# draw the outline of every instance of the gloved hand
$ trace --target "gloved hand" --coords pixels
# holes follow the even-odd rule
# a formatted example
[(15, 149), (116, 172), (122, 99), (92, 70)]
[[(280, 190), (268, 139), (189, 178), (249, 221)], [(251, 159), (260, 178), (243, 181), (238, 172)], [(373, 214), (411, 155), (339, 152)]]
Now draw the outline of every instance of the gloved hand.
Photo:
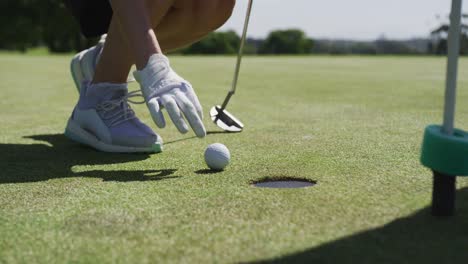
[(206, 136), (206, 130), (202, 122), (203, 116), (202, 108), (196, 95), (190, 83), (179, 76), (170, 66), (168, 58), (160, 54), (156, 54), (151, 56), (146, 67), (143, 70), (134, 72), (135, 79), (140, 83), (141, 89), (146, 101), (147, 106), (156, 125), (161, 128), (164, 128), (166, 124), (162, 109), (165, 108), (174, 124), (181, 133), (186, 133), (190, 130), (185, 120), (186, 119), (194, 131), (197, 136), (202, 138)]

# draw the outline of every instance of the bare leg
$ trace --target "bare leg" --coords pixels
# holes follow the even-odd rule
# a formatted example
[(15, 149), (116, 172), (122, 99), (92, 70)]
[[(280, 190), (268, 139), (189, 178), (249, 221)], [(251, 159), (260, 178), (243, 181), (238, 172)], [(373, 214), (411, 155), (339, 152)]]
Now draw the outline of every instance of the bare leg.
[(150, 14), (147, 9), (146, 0), (136, 0), (132, 1), (124, 0), (112, 0), (111, 3), (116, 19), (124, 36), (129, 48), (133, 51), (132, 54), (138, 69), (143, 69), (151, 55), (162, 52), (153, 29), (151, 20), (161, 20), (166, 14), (169, 9), (173, 4), (173, 1), (166, 1), (162, 0), (156, 1), (158, 7), (157, 12)]
[[(147, 8), (145, 0), (136, 0), (132, 1), (120, 0), (112, 0), (111, 3), (114, 11), (114, 15), (111, 22), (106, 43), (97, 66), (94, 78), (93, 83), (100, 83), (104, 82), (117, 83), (121, 83), (125, 82), (132, 64), (136, 62), (137, 68), (141, 69), (145, 67), (146, 63), (151, 55), (162, 52), (153, 30), (151, 20), (148, 14)], [(158, 6), (158, 11), (152, 14), (153, 19), (162, 19), (172, 5), (172, 1), (156, 1)]]
[(127, 80), (128, 74), (134, 62), (133, 56), (129, 51), (128, 45), (122, 37), (116, 18), (113, 18), (109, 29), (104, 48), (102, 52), (96, 68), (93, 83), (125, 83)]
[[(161, 22), (155, 25), (159, 42), (164, 52), (171, 51), (191, 44), (199, 40), (211, 32), (223, 25), (231, 15), (233, 9), (235, 4), (235, 0), (177, 0), (168, 13)], [(153, 9), (158, 7), (152, 7)]]
[[(105, 46), (96, 70), (93, 82), (98, 83), (102, 82), (119, 83), (125, 82), (131, 66), (136, 62), (138, 70), (144, 68), (148, 59), (152, 54), (165, 52), (185, 46), (195, 42), (224, 23), (231, 14), (236, 0), (180, 0), (170, 1), (154, 0), (149, 2), (145, 10), (143, 0), (133, 1), (129, 3), (124, 0), (112, 0), (113, 9), (123, 9), (123, 12), (117, 12), (112, 20)], [(150, 14), (151, 18), (136, 14), (132, 12)], [(135, 7), (139, 1), (138, 8), (127, 8), (126, 4)], [(158, 39), (157, 39), (152, 27), (156, 28)], [(137, 21), (127, 18), (129, 17), (138, 17)]]

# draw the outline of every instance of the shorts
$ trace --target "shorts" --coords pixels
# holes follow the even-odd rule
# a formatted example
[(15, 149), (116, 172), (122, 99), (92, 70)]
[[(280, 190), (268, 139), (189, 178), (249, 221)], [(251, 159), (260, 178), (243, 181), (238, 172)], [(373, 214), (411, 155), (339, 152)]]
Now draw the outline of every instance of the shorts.
[(90, 38), (98, 37), (108, 32), (113, 13), (109, 0), (64, 0), (65, 4), (79, 24), (82, 32), (85, 37)]

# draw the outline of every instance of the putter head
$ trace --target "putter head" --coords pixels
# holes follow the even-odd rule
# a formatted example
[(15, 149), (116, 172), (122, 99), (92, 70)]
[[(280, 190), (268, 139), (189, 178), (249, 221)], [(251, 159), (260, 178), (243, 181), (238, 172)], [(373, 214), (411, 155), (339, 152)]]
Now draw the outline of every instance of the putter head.
[(227, 111), (221, 109), (221, 106), (214, 106), (210, 111), (210, 116), (213, 122), (219, 127), (225, 131), (230, 132), (242, 132), (243, 128), (244, 128), (244, 124)]

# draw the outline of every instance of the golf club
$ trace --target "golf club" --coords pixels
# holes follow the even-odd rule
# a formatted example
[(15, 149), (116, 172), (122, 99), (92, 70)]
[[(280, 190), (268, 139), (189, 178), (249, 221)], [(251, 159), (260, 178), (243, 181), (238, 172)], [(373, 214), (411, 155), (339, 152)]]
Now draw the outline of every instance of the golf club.
[(244, 26), (237, 58), (237, 62), (231, 89), (228, 94), (221, 106), (218, 105), (213, 107), (210, 111), (210, 116), (213, 122), (219, 127), (225, 131), (230, 132), (240, 132), (244, 129), (244, 124), (227, 111), (225, 110), (232, 96), (235, 94), (237, 86), (242, 58), (243, 54), (244, 45), (246, 40), (248, 28), (253, 2), (253, 0), (249, 0)]

